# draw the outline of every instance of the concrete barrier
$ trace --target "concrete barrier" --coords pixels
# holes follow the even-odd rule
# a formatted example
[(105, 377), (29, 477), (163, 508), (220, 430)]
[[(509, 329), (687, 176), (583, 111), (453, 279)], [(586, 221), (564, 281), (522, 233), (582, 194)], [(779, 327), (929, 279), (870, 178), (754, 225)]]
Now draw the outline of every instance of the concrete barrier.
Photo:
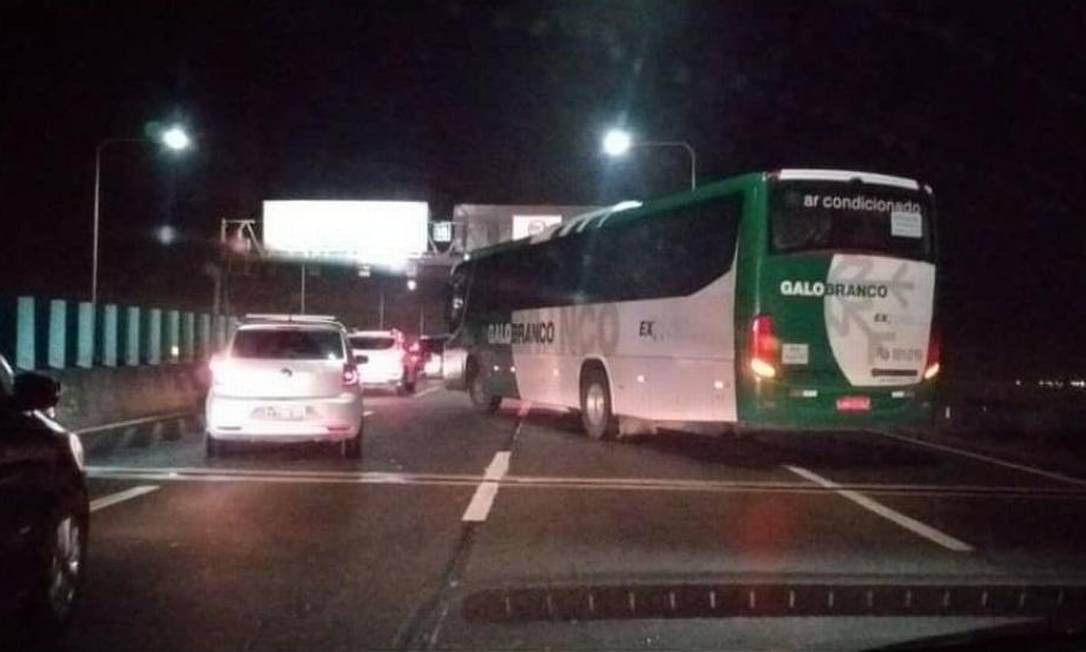
[(48, 370), (49, 375), (60, 381), (62, 388), (61, 400), (57, 408), (57, 418), (63, 425), (74, 430), (158, 415), (187, 412), (195, 413), (201, 410), (207, 387), (200, 381), (202, 364), (179, 364), (172, 365), (84, 369), (76, 368)]

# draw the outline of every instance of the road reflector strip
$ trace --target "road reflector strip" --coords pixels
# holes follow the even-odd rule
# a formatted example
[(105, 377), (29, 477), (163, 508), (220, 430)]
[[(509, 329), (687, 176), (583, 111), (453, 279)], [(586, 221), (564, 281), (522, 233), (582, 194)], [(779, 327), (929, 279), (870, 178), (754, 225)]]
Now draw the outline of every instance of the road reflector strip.
[(970, 552), (974, 550), (972, 546), (925, 524), (888, 507), (856, 491), (844, 488), (832, 481), (816, 473), (800, 467), (784, 465), (789, 471), (825, 488), (833, 490), (839, 495), (900, 526), (947, 549), (958, 552)]
[(156, 485), (141, 485), (135, 487), (114, 493), (95, 499), (90, 502), (90, 511), (93, 512), (152, 492), (160, 488)]

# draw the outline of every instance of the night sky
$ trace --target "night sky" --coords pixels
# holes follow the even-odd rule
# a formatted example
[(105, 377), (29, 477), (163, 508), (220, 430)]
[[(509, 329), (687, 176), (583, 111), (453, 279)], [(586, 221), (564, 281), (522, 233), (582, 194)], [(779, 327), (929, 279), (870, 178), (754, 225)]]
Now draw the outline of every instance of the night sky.
[[(106, 136), (139, 136), (155, 121), (183, 120), (197, 133), (197, 151), (180, 157), (140, 143), (109, 149), (103, 160), (103, 294), (106, 299), (142, 300), (162, 296), (198, 306), (209, 282), (200, 272), (221, 218), (256, 217), (265, 198), (396, 198), (429, 200), (437, 217), (448, 216), (454, 202), (595, 204), (680, 190), (687, 179), (683, 153), (644, 149), (622, 163), (604, 161), (597, 141), (607, 126), (621, 122), (648, 138), (687, 140), (697, 148), (701, 180), (784, 166), (866, 169), (920, 178), (935, 187), (940, 213), (942, 311), (948, 362), (977, 374), (1086, 371), (1082, 322), (1086, 315), (1086, 230), (1083, 226), (1086, 129), (1086, 4), (1073, 2), (686, 2), (670, 1), (476, 3), (445, 0), (438, 2), (333, 3), (135, 3), (27, 3), (4, 12), (0, 40), (0, 189), (3, 199), (0, 295), (30, 292), (84, 298), (89, 284), (94, 147)], [(151, 237), (163, 223), (179, 229), (183, 242), (167, 249)]]

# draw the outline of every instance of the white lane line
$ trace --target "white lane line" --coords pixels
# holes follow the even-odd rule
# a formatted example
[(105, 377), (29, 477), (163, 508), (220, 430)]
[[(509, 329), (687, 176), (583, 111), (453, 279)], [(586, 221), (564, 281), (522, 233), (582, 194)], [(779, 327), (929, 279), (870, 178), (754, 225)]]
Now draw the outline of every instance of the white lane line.
[(498, 481), (502, 479), (508, 471), (510, 463), (511, 451), (498, 451), (484, 473), (484, 480)]
[(406, 472), (297, 470), (270, 470), (201, 467), (144, 467), (91, 465), (86, 468), (88, 477), (99, 479), (164, 482), (175, 481), (255, 481), (312, 483), (413, 484), (476, 485), (488, 480), (512, 487), (531, 488), (535, 487), (610, 490), (638, 490), (695, 492), (817, 494), (840, 490), (854, 490), (879, 495), (961, 498), (1010, 498), (1028, 500), (1086, 500), (1086, 490), (1066, 488), (1036, 488), (1017, 486), (908, 484), (837, 484), (832, 490), (803, 481), (724, 481), (680, 480), (667, 478), (524, 476), (509, 474), (509, 462), (499, 461), (490, 465), (492, 478), (500, 474), (500, 481), (477, 474), (419, 473)]
[(194, 415), (192, 412), (178, 412), (135, 419), (106, 424), (78, 429), (73, 431), (77, 435), (87, 434), (107, 430), (138, 425), (152, 422), (185, 417)]
[(497, 482), (482, 482), (478, 487), (462, 517), (462, 522), (485, 522), (498, 491), (499, 485)]
[(364, 485), (412, 485), (477, 487), (477, 476), (474, 480), (449, 478), (401, 477), (359, 477), (281, 476), (272, 474), (260, 475), (240, 475), (211, 473), (195, 475), (165, 474), (158, 472), (133, 472), (91, 476), (101, 479), (138, 481), (173, 482), (244, 483), (295, 484), (341, 484)]
[(971, 552), (974, 548), (968, 544), (886, 506), (858, 492), (844, 488), (830, 480), (804, 468), (786, 465), (786, 469), (814, 483), (834, 491), (843, 497), (888, 520), (916, 534), (950, 550), (958, 552)]
[(97, 498), (90, 502), (90, 511), (93, 512), (152, 492), (160, 488), (156, 485), (142, 485)]
[(1086, 486), (1086, 480), (1069, 476), (1063, 474), (1021, 464), (947, 445), (930, 442), (899, 435), (878, 431), (880, 435), (893, 439), (953, 454), (1039, 476), (1081, 486)]
[(419, 398), (426, 395), (437, 391), (443, 388), (440, 386), (434, 386), (413, 394), (413, 398)]
[(167, 479), (176, 478), (208, 476), (224, 477), (285, 478), (308, 478), (353, 480), (402, 481), (415, 479), (424, 480), (445, 480), (478, 483), (482, 478), (477, 474), (448, 474), (426, 473), (384, 472), (332, 471), (310, 470), (289, 470), (267, 471), (263, 470), (202, 467), (134, 467), (89, 465), (86, 470), (88, 477), (96, 478), (117, 479), (140, 474), (160, 476)]
[(498, 451), (484, 473), (484, 481), (478, 487), (462, 517), (462, 522), (485, 522), (498, 491), (500, 481), (508, 470), (511, 452), (507, 451)]

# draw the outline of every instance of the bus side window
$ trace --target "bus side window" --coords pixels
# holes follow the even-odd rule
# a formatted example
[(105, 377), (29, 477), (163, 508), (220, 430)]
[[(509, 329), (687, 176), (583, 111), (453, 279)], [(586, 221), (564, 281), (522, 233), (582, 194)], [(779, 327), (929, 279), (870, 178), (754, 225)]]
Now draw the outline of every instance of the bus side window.
[(676, 208), (667, 213), (643, 217), (602, 229), (592, 246), (592, 257), (588, 266), (592, 301), (623, 301), (688, 295), (702, 288), (728, 271), (734, 258), (736, 238), (742, 205), (742, 195), (732, 195)]

